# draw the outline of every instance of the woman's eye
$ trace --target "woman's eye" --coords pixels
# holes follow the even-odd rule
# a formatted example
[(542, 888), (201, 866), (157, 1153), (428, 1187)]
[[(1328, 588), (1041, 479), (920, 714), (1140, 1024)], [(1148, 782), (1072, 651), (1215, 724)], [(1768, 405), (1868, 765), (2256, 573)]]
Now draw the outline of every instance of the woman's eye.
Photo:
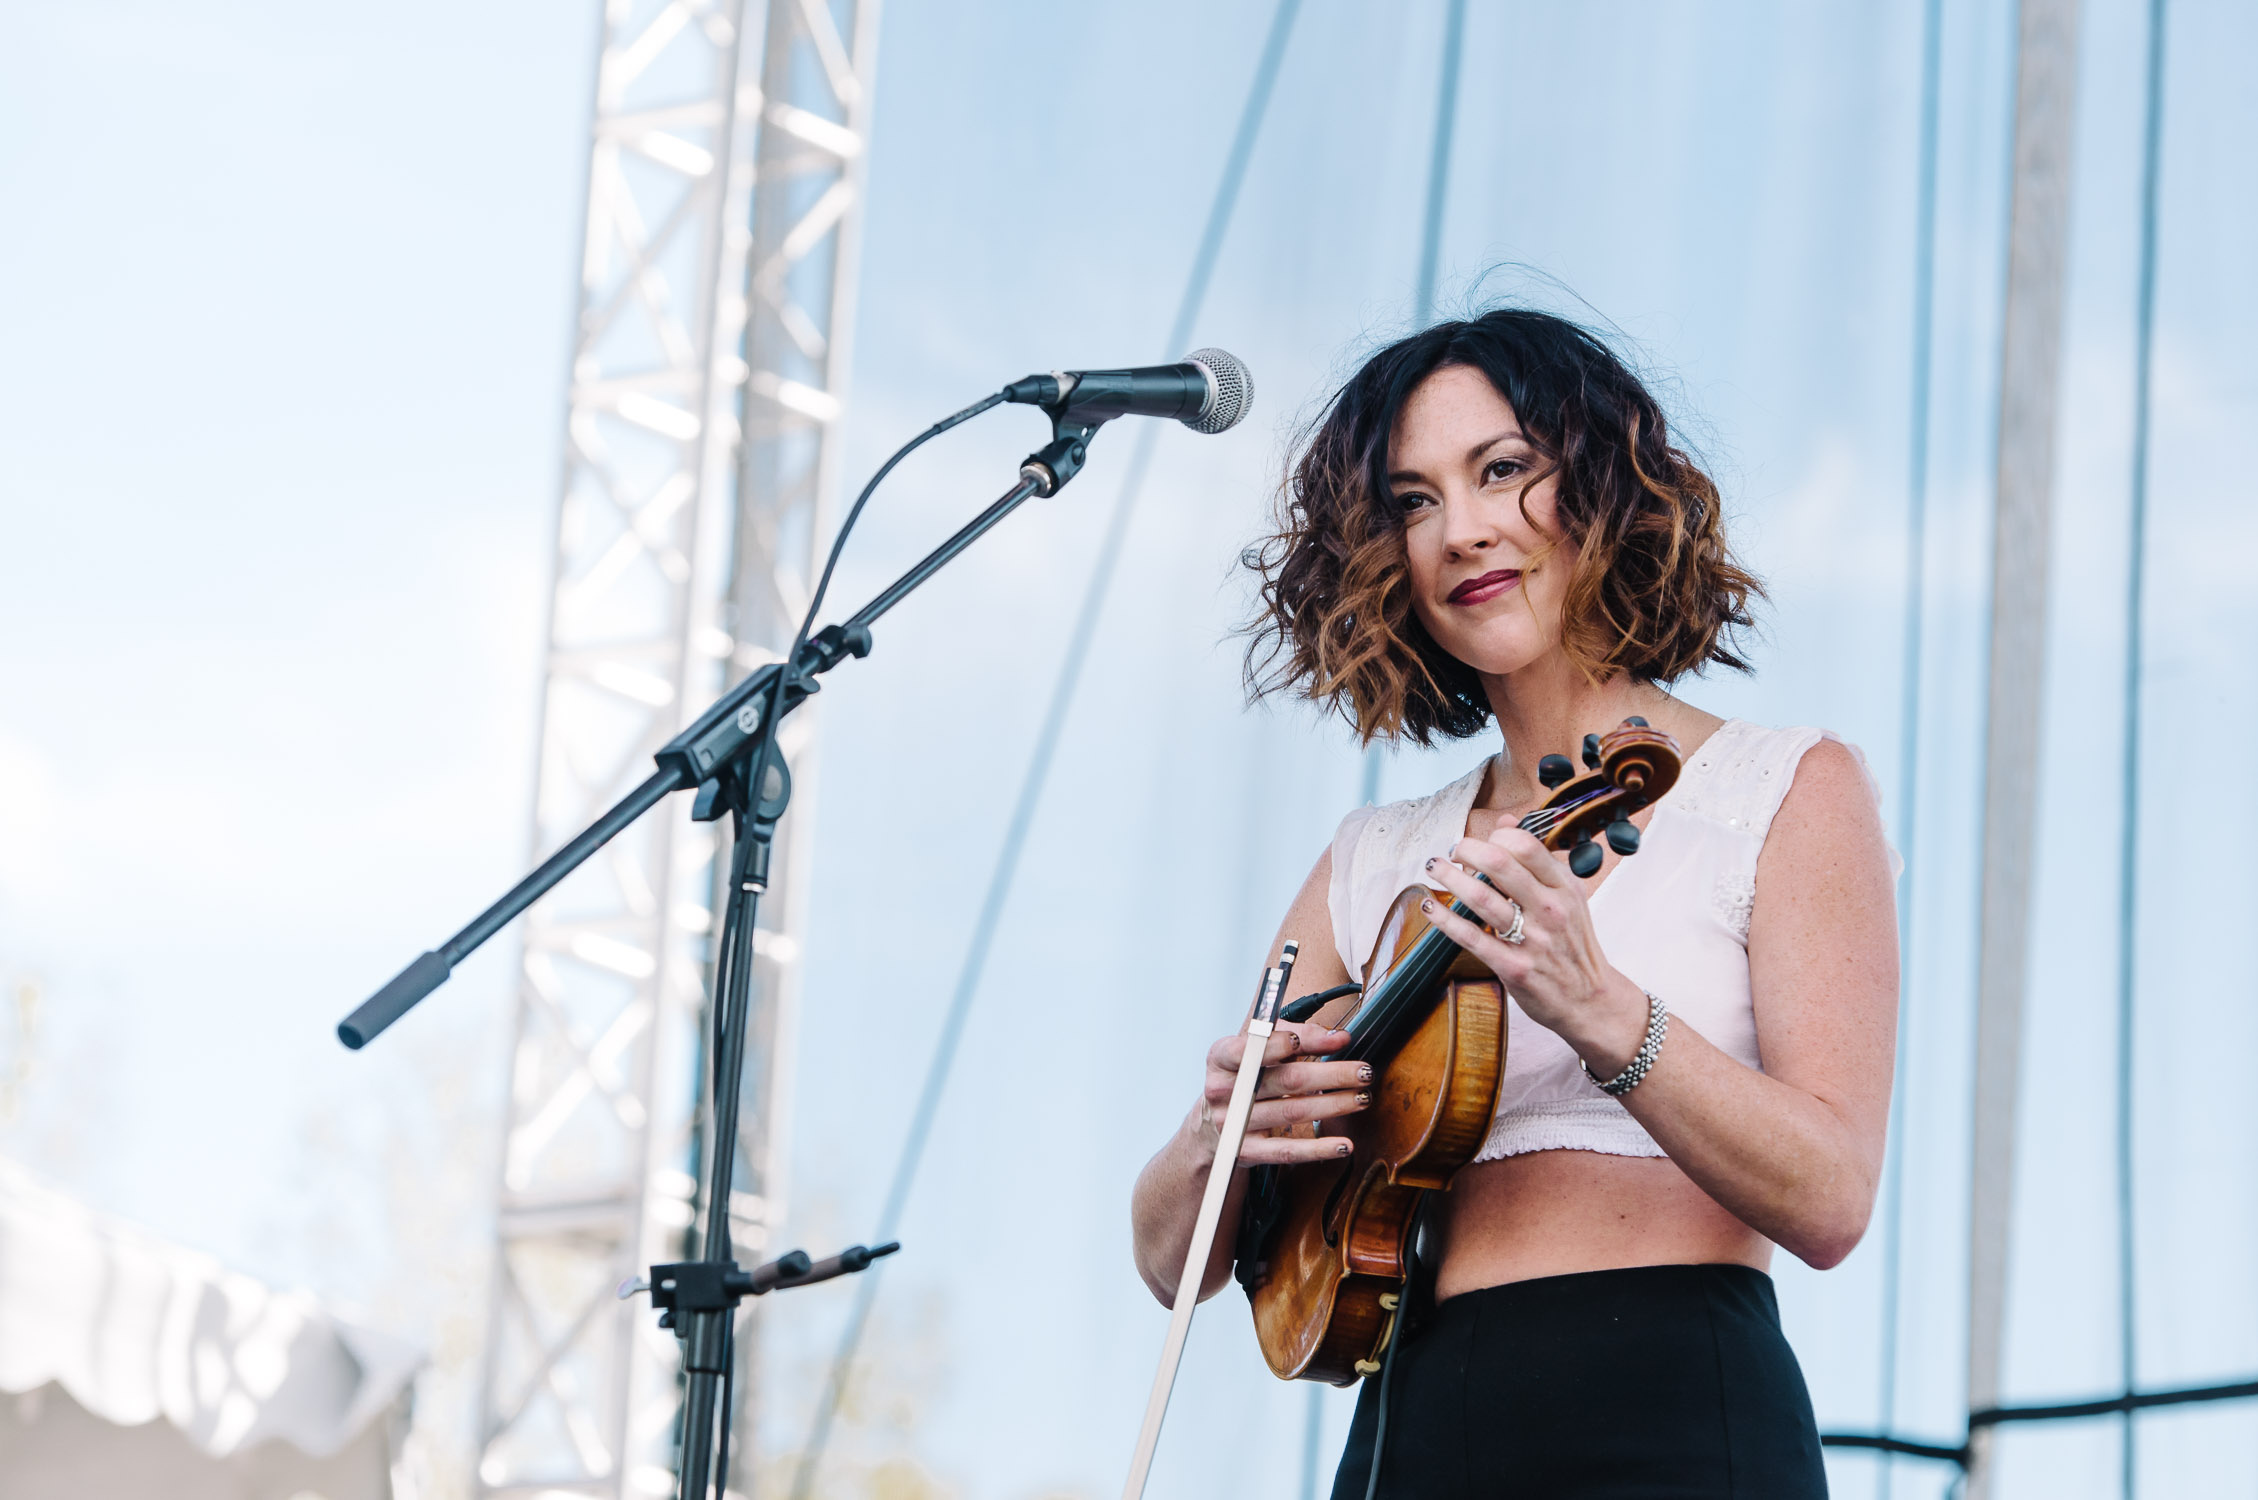
[(1407, 516), (1414, 514), (1423, 508), (1430, 506), (1434, 503), (1431, 497), (1419, 492), (1400, 493), (1395, 497), (1400, 511)]
[(1521, 472), (1523, 466), (1518, 459), (1508, 458), (1499, 458), (1485, 468), (1485, 479), (1490, 482), (1501, 482)]

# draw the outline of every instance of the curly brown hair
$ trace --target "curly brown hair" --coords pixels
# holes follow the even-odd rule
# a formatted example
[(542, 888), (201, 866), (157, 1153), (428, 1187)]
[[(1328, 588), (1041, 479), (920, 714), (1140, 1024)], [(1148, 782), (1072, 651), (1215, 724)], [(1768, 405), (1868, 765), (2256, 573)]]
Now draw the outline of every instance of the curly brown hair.
[(1364, 742), (1383, 737), (1425, 744), (1476, 734), (1492, 715), (1477, 674), (1434, 642), (1413, 611), (1401, 516), (1387, 478), (1388, 444), (1405, 401), (1430, 373), (1453, 364), (1479, 370), (1511, 406), (1555, 483), (1561, 538), (1577, 550), (1564, 604), (1563, 645), (1572, 660), (1596, 681), (1624, 672), (1641, 681), (1668, 682), (1713, 663), (1750, 671), (1736, 647), (1763, 585), (1734, 560), (1724, 536), (1717, 485), (1670, 438), (1663, 411), (1641, 381), (1600, 339), (1572, 322), (1533, 310), (1507, 308), (1429, 328), (1379, 350), (1350, 378), (1299, 442), (1281, 493), (1276, 530), (1241, 556), (1260, 579), (1258, 615), (1248, 626), (1246, 675), (1254, 696), (1292, 689), (1342, 714)]

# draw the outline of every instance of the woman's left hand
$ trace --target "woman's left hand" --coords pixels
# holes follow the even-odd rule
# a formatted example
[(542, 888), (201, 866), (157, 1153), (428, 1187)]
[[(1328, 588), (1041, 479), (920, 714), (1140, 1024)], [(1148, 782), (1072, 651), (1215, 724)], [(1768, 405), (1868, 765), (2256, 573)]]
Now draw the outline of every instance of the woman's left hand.
[[(1462, 838), (1447, 858), (1428, 861), (1427, 873), (1481, 917), (1488, 930), (1453, 914), (1444, 897), (1431, 898), (1421, 906), (1428, 920), (1490, 969), (1528, 1016), (1563, 1037), (1602, 1079), (1629, 1065), (1643, 1041), (1650, 1007), (1641, 989), (1608, 962), (1592, 926), (1584, 884), (1532, 834), (1506, 827), (1489, 840)], [(1501, 935), (1513, 930), (1517, 904), (1521, 922), (1520, 943), (1508, 944)]]

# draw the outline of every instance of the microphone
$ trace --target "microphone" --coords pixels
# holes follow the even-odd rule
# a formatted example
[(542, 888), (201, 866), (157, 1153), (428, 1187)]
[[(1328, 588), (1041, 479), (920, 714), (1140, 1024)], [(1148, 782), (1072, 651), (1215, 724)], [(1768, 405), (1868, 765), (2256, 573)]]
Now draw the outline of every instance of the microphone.
[(1126, 414), (1176, 419), (1196, 432), (1212, 434), (1227, 430), (1242, 420), (1252, 402), (1252, 379), (1244, 363), (1224, 350), (1203, 347), (1176, 364), (1115, 370), (1069, 371), (1027, 377), (1004, 388), (1005, 401), (1041, 406), (1092, 425)]

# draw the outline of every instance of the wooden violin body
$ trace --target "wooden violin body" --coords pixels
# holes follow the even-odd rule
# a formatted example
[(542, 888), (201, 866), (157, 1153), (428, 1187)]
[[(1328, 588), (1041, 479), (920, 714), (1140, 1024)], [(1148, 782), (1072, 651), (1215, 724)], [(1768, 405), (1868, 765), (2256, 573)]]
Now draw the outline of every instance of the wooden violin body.
[[(1430, 926), (1419, 905), (1435, 892), (1416, 885), (1399, 894), (1382, 929), (1361, 995), (1346, 1018), (1324, 1017), (1352, 1037), (1337, 1058), (1373, 1065), (1373, 1098), (1367, 1109), (1322, 1127), (1353, 1142), (1353, 1153), (1341, 1162), (1258, 1168), (1245, 1198), (1235, 1272), (1250, 1296), (1258, 1342), (1276, 1375), (1346, 1384), (1375, 1371), (1391, 1337), (1409, 1272), (1413, 1225), (1424, 1193), (1444, 1190), (1480, 1148), (1490, 1127), (1505, 1066), (1506, 997), (1495, 974)], [(1545, 756), (1538, 777), (1553, 795), (1516, 825), (1568, 855), (1573, 872), (1588, 879), (1604, 862), (1592, 835), (1604, 830), (1608, 844), (1626, 857), (1638, 848), (1639, 834), (1629, 816), (1661, 797), (1676, 780), (1680, 761), (1674, 740), (1634, 719), (1607, 736), (1586, 736), (1582, 777), (1563, 756)], [(1480, 922), (1463, 901), (1455, 914)], [(1307, 1020), (1288, 1005), (1285, 1019)]]
[[(1376, 1069), (1373, 1104), (1332, 1131), (1355, 1142), (1355, 1153), (1341, 1163), (1304, 1166), (1284, 1175), (1285, 1212), (1268, 1257), (1268, 1274), (1252, 1290), (1253, 1315), (1259, 1343), (1274, 1374), (1345, 1385), (1372, 1371), (1390, 1335), (1409, 1265), (1410, 1238), (1423, 1191), (1444, 1189), (1481, 1146), (1493, 1117), (1506, 1049), (1503, 988), (1489, 971), (1461, 951), (1438, 1000), (1385, 1069)], [(1400, 894), (1384, 931), (1400, 927), (1398, 958), (1428, 929), (1418, 903), (1432, 893), (1416, 886)]]

